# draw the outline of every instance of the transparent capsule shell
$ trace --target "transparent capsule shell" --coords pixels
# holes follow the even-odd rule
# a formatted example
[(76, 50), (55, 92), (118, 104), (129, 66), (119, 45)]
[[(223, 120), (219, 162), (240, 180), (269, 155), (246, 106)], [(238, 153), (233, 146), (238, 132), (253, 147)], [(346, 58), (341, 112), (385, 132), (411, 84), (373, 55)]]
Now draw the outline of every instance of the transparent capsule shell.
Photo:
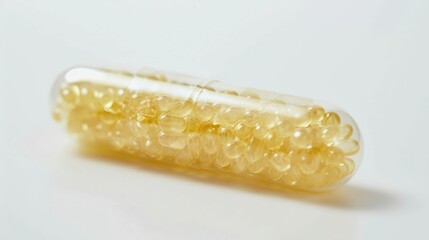
[(86, 67), (77, 67), (68, 70), (62, 74), (56, 82), (51, 97), (53, 119), (65, 124), (68, 130), (82, 141), (95, 143), (138, 158), (171, 163), (195, 169), (201, 169), (214, 173), (229, 174), (284, 188), (311, 191), (323, 191), (332, 189), (345, 183), (354, 175), (362, 160), (363, 145), (358, 127), (350, 115), (338, 107), (310, 99), (249, 88), (232, 86), (216, 81), (149, 69), (144, 69), (136, 72)]

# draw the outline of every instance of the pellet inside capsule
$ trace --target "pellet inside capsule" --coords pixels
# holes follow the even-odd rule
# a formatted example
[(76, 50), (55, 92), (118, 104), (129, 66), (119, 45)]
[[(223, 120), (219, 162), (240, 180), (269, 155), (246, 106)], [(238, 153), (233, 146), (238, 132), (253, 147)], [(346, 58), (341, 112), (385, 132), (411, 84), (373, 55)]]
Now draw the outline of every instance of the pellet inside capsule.
[[(285, 101), (264, 100), (255, 92), (247, 90), (242, 92), (231, 90), (216, 91), (213, 87), (195, 87), (171, 82), (168, 76), (161, 74), (140, 74), (136, 84), (126, 88), (116, 80), (131, 77), (116, 73), (112, 75), (100, 70), (85, 70), (92, 73), (93, 80), (84, 78), (61, 84), (55, 106), (55, 119), (66, 122), (69, 130), (85, 141), (93, 141), (109, 145), (120, 151), (127, 152), (139, 157), (147, 156), (160, 161), (173, 161), (178, 164), (198, 169), (204, 169), (216, 172), (224, 172), (300, 189), (313, 190), (324, 189), (346, 178), (354, 172), (356, 164), (351, 157), (360, 151), (359, 142), (351, 137), (354, 129), (351, 125), (342, 122), (339, 114), (327, 110), (320, 106), (292, 105)], [(223, 97), (229, 101), (220, 101)]]

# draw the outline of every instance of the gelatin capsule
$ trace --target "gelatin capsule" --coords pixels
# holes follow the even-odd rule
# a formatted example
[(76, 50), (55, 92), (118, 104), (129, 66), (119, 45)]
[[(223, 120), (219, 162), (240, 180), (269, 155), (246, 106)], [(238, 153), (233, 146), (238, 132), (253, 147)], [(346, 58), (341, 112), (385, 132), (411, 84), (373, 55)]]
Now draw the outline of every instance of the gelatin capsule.
[(174, 108), (170, 109), (169, 114), (180, 117), (184, 117), (188, 115), (192, 112), (193, 104), (194, 103), (190, 100), (184, 100), (186, 101), (178, 102)]
[(272, 166), (278, 170), (283, 172), (288, 170), (291, 166), (292, 162), (291, 160), (291, 156), (282, 152), (277, 152), (273, 154), (270, 157), (270, 159)]
[(220, 147), (220, 141), (218, 140), (218, 136), (215, 135), (210, 133), (206, 133), (204, 134), (203, 135), (203, 147), (204, 151), (208, 154), (213, 154), (217, 152)]
[(222, 107), (217, 113), (215, 117), (214, 123), (219, 124), (227, 124), (231, 126), (235, 126), (235, 125), (239, 120), (243, 118), (244, 113), (242, 109), (234, 107)]
[(230, 143), (234, 141), (234, 136), (232, 130), (228, 127), (224, 126), (220, 126), (217, 130), (217, 134), (219, 137), (221, 143), (226, 145), (226, 144)]
[(268, 129), (270, 129), (277, 125), (279, 121), (279, 114), (275, 113), (261, 113), (259, 117), (259, 121), (261, 125)]
[(272, 128), (267, 135), (266, 134), (263, 140), (266, 144), (267, 148), (272, 149), (276, 149), (280, 148), (283, 143), (283, 137), (280, 132), (276, 131), (275, 132)]
[(322, 107), (316, 106), (313, 106), (309, 107), (310, 112), (311, 124), (314, 125), (319, 125), (319, 124), (322, 120), (324, 117), (325, 111)]
[(235, 136), (241, 139), (246, 140), (250, 137), (253, 131), (253, 128), (249, 127), (242, 123), (238, 123), (234, 128), (234, 133), (233, 131), (234, 136)]
[(246, 148), (246, 144), (241, 140), (240, 140), (229, 143), (227, 143), (224, 147), (224, 155), (231, 159), (235, 159), (238, 158), (244, 154)]
[(199, 104), (197, 103), (195, 107), (195, 115), (202, 121), (208, 121), (213, 117), (214, 113), (214, 109), (212, 105), (210, 104)]
[(214, 175), (222, 173), (230, 174), (288, 188), (312, 191), (328, 190), (345, 182), (354, 174), (361, 161), (362, 144), (358, 127), (349, 115), (341, 109), (309, 99), (253, 89), (230, 86), (214, 81), (153, 70), (145, 70), (137, 73), (84, 67), (69, 69), (59, 78), (53, 90), (52, 101), (54, 119), (64, 123), (72, 134), (77, 135), (79, 140), (85, 142), (91, 141), (105, 147), (106, 152), (111, 148), (123, 154), (132, 155), (143, 160), (150, 159), (191, 168), (208, 170)]
[(188, 135), (188, 150), (194, 158), (198, 158), (201, 152), (202, 145), (201, 141), (202, 143), (201, 137), (198, 135), (200, 134), (192, 133)]
[(249, 127), (255, 127), (257, 124), (258, 123), (257, 118), (257, 113), (253, 111), (246, 111), (244, 114), (242, 121), (243, 124)]
[(311, 147), (312, 145), (312, 138), (311, 131), (308, 130), (310, 129), (297, 129), (293, 134), (291, 137), (291, 143), (294, 147), (298, 149), (302, 148), (302, 149)]
[(340, 124), (341, 120), (341, 119), (337, 113), (333, 112), (329, 112), (325, 114), (323, 119), (322, 121), (323, 125), (328, 126), (336, 126)]
[(356, 140), (352, 139), (347, 139), (349, 140), (341, 140), (335, 143), (335, 147), (343, 151), (345, 155), (352, 155), (356, 154), (359, 150), (359, 144)]
[(297, 151), (294, 157), (294, 163), (298, 168), (302, 174), (307, 175), (311, 175), (315, 173), (319, 170), (322, 165), (322, 158), (320, 150), (316, 148), (312, 148), (314, 149), (302, 149)]
[[(287, 185), (292, 186), (290, 187), (295, 187), (298, 185), (300, 185), (299, 182), (302, 177), (300, 173), (299, 172), (296, 167), (292, 167), (294, 168), (291, 168), (287, 171), (286, 172), (282, 177), (282, 181)], [(313, 189), (312, 187), (311, 189)]]
[(283, 176), (283, 172), (272, 166), (268, 169), (268, 178), (273, 181), (276, 182), (282, 178)]
[(172, 115), (163, 115), (165, 114), (159, 116), (158, 123), (161, 129), (167, 132), (177, 133), (181, 133), (186, 129), (187, 123), (184, 118), (174, 116)]
[(243, 158), (240, 157), (232, 160), (229, 166), (230, 168), (230, 172), (238, 174), (240, 174), (244, 171), (246, 170), (247, 161)]
[(70, 86), (67, 86), (63, 88), (60, 92), (61, 94), (61, 98), (64, 102), (68, 104), (73, 105), (77, 104), (78, 100), (79, 100), (80, 90), (78, 86), (74, 85)]
[(231, 162), (231, 159), (222, 154), (220, 154), (220, 155), (216, 157), (215, 162), (216, 165), (221, 168), (227, 167)]
[(183, 134), (176, 134), (172, 133), (160, 132), (158, 137), (158, 141), (163, 147), (179, 150), (185, 148), (187, 144), (187, 136)]
[(252, 138), (247, 145), (246, 153), (245, 154), (245, 158), (250, 162), (254, 162), (260, 160), (263, 155), (265, 150), (264, 146), (262, 142), (254, 138)]
[(264, 170), (265, 166), (264, 162), (262, 161), (257, 161), (255, 162), (249, 162), (247, 166), (247, 167), (250, 172), (255, 174), (260, 173)]

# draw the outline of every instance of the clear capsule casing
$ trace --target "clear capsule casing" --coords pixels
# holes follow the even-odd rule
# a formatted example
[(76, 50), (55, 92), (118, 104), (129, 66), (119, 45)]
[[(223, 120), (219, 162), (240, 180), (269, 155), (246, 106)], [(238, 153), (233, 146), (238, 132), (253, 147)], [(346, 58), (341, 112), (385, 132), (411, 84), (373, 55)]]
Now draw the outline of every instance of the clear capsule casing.
[(362, 144), (359, 129), (349, 114), (337, 107), (310, 99), (248, 88), (231, 86), (215, 81), (148, 69), (132, 72), (86, 67), (77, 67), (66, 71), (57, 81), (54, 87), (51, 99), (54, 119), (65, 124), (69, 132), (77, 136), (81, 141), (99, 144), (139, 159), (160, 161), (221, 174), (228, 174), (287, 188), (310, 191), (324, 191), (343, 184), (354, 175), (362, 159)]

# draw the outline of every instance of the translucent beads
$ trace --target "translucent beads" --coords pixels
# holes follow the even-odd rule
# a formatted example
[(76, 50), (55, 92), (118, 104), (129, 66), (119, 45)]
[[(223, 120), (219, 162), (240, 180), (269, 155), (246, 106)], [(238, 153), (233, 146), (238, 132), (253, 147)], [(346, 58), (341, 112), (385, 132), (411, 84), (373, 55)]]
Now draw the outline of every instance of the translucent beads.
[(183, 118), (170, 115), (161, 115), (158, 120), (158, 124), (161, 129), (168, 132), (177, 133), (181, 133), (186, 129), (187, 123)]
[(187, 139), (186, 135), (182, 134), (171, 134), (163, 132), (160, 132), (158, 136), (158, 140), (161, 145), (168, 148), (179, 150), (185, 148), (187, 144)]
[(208, 170), (214, 174), (222, 172), (267, 183), (284, 187), (312, 191), (326, 190), (343, 183), (352, 176), (360, 162), (361, 150), (359, 131), (350, 116), (339, 110), (320, 104), (315, 104), (313, 100), (285, 95), (274, 94), (258, 90), (230, 87), (214, 82), (202, 80), (195, 82), (196, 78), (161, 72), (140, 72), (136, 74), (120, 71), (105, 70), (90, 68), (75, 68), (66, 72), (57, 84), (53, 94), (54, 107), (53, 112), (54, 119), (65, 123), (69, 131), (85, 142), (92, 142), (116, 149), (119, 153), (130, 154), (140, 158), (172, 163), (196, 169)]
[(319, 149), (315, 148), (310, 148), (312, 149), (301, 149), (297, 151), (296, 155), (294, 160), (296, 161), (295, 163), (298, 167), (300, 171), (301, 172), (305, 175), (311, 175), (317, 172), (322, 164), (322, 159), (321, 154)]

